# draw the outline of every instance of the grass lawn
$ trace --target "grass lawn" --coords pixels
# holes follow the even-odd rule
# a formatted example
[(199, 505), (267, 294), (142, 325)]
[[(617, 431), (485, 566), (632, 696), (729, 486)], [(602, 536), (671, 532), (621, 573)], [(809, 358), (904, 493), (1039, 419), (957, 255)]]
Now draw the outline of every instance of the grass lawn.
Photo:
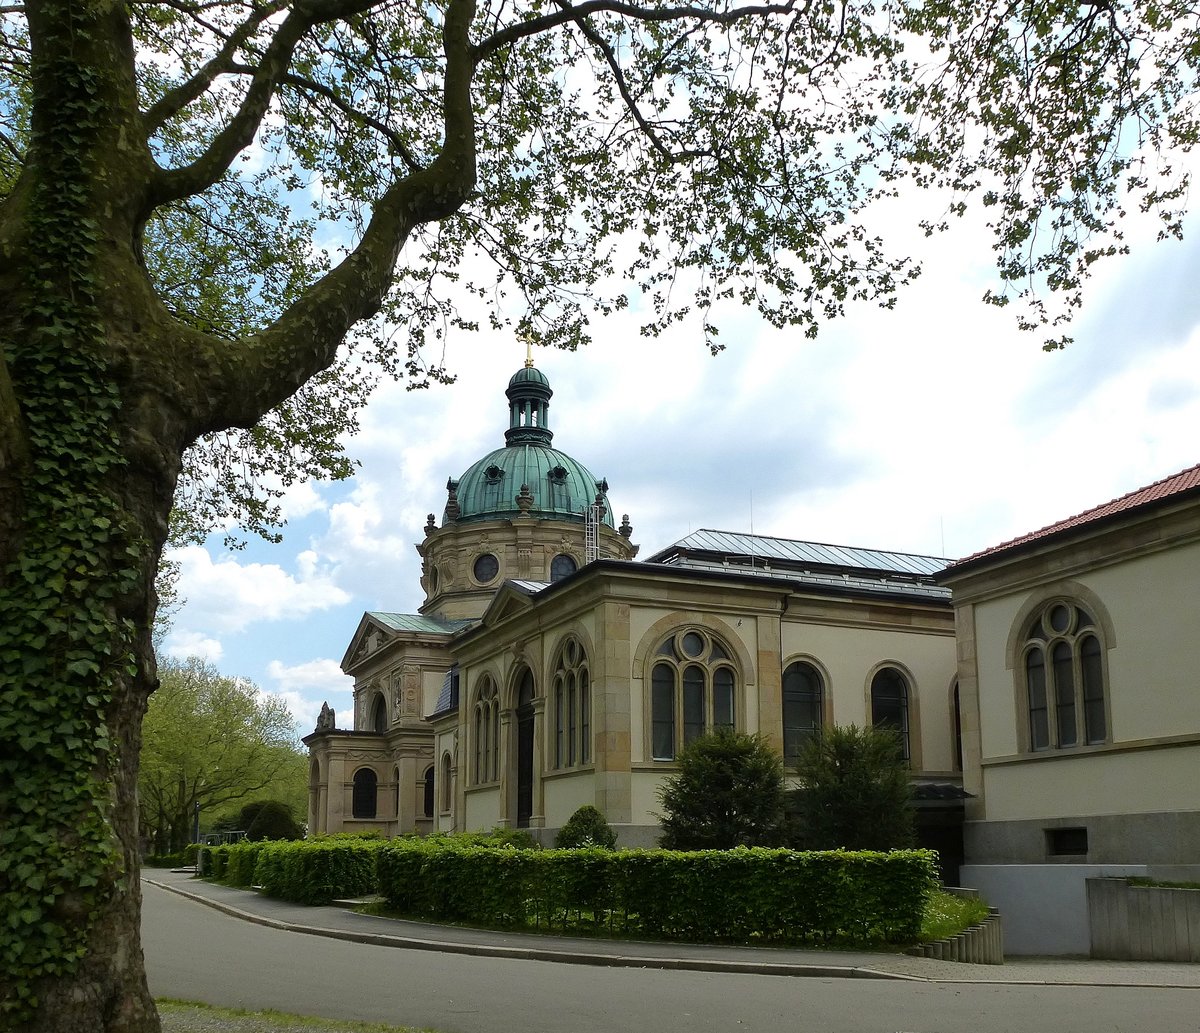
[(156, 1003), (162, 1023), (163, 1033), (435, 1033), (413, 1027), (360, 1022), (345, 1022), (300, 1016), (274, 1011), (250, 1011), (214, 1007), (202, 1004), (161, 998)]

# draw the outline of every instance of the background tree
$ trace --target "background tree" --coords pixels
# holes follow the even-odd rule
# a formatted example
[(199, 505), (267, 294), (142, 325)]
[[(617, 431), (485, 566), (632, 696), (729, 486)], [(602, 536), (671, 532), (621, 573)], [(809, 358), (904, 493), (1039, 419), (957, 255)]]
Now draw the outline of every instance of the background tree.
[(912, 789), (899, 735), (890, 728), (847, 726), (832, 727), (807, 743), (798, 756), (796, 775), (800, 786), (791, 793), (789, 801), (795, 845), (803, 849), (850, 849), (889, 850), (912, 846), (914, 839), (914, 815), (911, 805)]
[(295, 794), (305, 793), (306, 765), (296, 738), (294, 720), (282, 698), (264, 695), (248, 680), (226, 677), (196, 657), (183, 662), (165, 662), (160, 665), (161, 684), (151, 697), (143, 724), (143, 740), (138, 787), (142, 829), (156, 855), (180, 851), (190, 841), (196, 805), (208, 822), (227, 803), (242, 801), (290, 776)]
[(237, 814), (215, 824), (214, 831), (242, 831), (250, 841), (268, 840), (293, 840), (303, 838), (305, 830), (297, 821), (292, 807), (278, 800), (258, 800), (242, 805)]
[(661, 846), (670, 849), (730, 849), (736, 846), (776, 846), (782, 843), (784, 811), (784, 773), (782, 760), (762, 737), (723, 729), (695, 739), (678, 754), (678, 774), (666, 780), (658, 792), (664, 812), (660, 817), (662, 829)]
[(887, 304), (918, 269), (870, 228), (875, 206), (907, 175), (946, 207), (927, 221), (932, 232), (977, 197), (994, 217), (999, 278), (1018, 295), (1048, 287), (1065, 292), (1068, 312), (1093, 261), (1123, 246), (1106, 232), (1129, 205), (1155, 211), (1167, 233), (1178, 231), (1182, 176), (1158, 151), (1195, 138), (1196, 61), (1192, 12), (1179, 0), (1011, 4), (852, 0), (831, 4), (723, 0), (708, 7), (599, 0), (452, 0), (422, 7), (390, 0), (15, 0), (0, 8), (0, 902), (5, 1014), (55, 1032), (156, 1029), (138, 950), (136, 775), (141, 716), (158, 680), (152, 650), (155, 574), (176, 492), (198, 531), (219, 522), (271, 534), (278, 493), (298, 475), (349, 473), (338, 439), (377, 375), (442, 376), (420, 351), (425, 339), (479, 327), (458, 299), (500, 300), (487, 317), (570, 348), (586, 339), (589, 319), (637, 302), (648, 335), (687, 317), (717, 349), (716, 306), (738, 302), (811, 335), (852, 300)]

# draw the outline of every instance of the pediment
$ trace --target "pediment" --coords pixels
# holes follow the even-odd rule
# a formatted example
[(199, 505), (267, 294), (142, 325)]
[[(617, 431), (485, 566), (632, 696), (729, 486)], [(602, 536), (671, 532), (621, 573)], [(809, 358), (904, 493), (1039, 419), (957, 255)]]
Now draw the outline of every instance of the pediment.
[(529, 591), (518, 586), (512, 582), (505, 582), (496, 593), (481, 619), (481, 624), (485, 627), (491, 627), (510, 617), (528, 610), (533, 604), (533, 596)]
[(365, 660), (375, 654), (399, 634), (394, 630), (386, 627), (369, 613), (364, 613), (341, 663), (341, 670), (348, 675)]

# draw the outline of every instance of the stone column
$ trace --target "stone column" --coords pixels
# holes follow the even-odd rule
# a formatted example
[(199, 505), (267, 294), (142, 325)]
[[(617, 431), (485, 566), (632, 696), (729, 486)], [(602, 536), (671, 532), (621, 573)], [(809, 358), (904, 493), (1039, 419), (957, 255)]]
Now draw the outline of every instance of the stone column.
[(628, 824), (632, 819), (631, 760), (631, 675), (630, 608), (627, 603), (607, 601), (602, 604), (592, 676), (595, 789), (595, 805), (611, 824)]

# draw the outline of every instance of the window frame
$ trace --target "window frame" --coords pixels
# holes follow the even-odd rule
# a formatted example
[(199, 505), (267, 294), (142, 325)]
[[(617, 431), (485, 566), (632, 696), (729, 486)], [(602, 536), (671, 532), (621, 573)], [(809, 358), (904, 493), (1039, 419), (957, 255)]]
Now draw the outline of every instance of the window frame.
[(553, 769), (560, 772), (591, 766), (593, 750), (590, 739), (592, 730), (590, 664), (587, 651), (579, 637), (569, 633), (556, 648), (550, 695), (553, 702), (552, 747), (548, 754), (553, 758)]
[[(702, 626), (680, 625), (660, 638), (656, 647), (645, 659), (650, 673), (644, 684), (648, 684), (648, 757), (654, 763), (674, 763), (682, 749), (697, 737), (724, 727), (737, 731), (744, 726), (742, 680), (734, 649), (721, 638)], [(727, 697), (718, 704), (718, 695)]]
[[(820, 736), (827, 725), (827, 715), (826, 710), (829, 697), (826, 674), (821, 667), (808, 657), (796, 657), (785, 665), (781, 675), (780, 692), (780, 707), (782, 754), (785, 767), (794, 769), (799, 755), (804, 746), (816, 736)], [(815, 705), (816, 722), (811, 726), (791, 726), (796, 730), (811, 733), (801, 737), (795, 749), (789, 750), (788, 697), (788, 679), (789, 673), (805, 667), (811, 674), (816, 686), (815, 698), (807, 701), (810, 706)]]
[(476, 693), (472, 714), (471, 735), (472, 786), (494, 785), (499, 779), (499, 728), (500, 704), (497, 683), (489, 676), (484, 676)]
[[(1106, 614), (1098, 610), (1094, 600), (1055, 594), (1026, 609), (1021, 615), (1014, 675), (1017, 683), (1019, 748), (1022, 753), (1045, 755), (1082, 751), (1112, 743), (1112, 733), (1107, 653), (1109, 647)], [(1055, 619), (1065, 609), (1069, 618), (1064, 622)]]
[[(873, 727), (892, 727), (900, 733), (904, 761), (911, 770), (919, 769), (919, 725), (917, 720), (915, 683), (910, 673), (893, 660), (878, 665), (870, 676), (867, 693), (870, 721)], [(901, 707), (901, 719), (898, 727), (882, 720), (876, 715), (877, 695), (876, 688), (880, 678), (889, 673), (893, 673), (902, 690)]]

